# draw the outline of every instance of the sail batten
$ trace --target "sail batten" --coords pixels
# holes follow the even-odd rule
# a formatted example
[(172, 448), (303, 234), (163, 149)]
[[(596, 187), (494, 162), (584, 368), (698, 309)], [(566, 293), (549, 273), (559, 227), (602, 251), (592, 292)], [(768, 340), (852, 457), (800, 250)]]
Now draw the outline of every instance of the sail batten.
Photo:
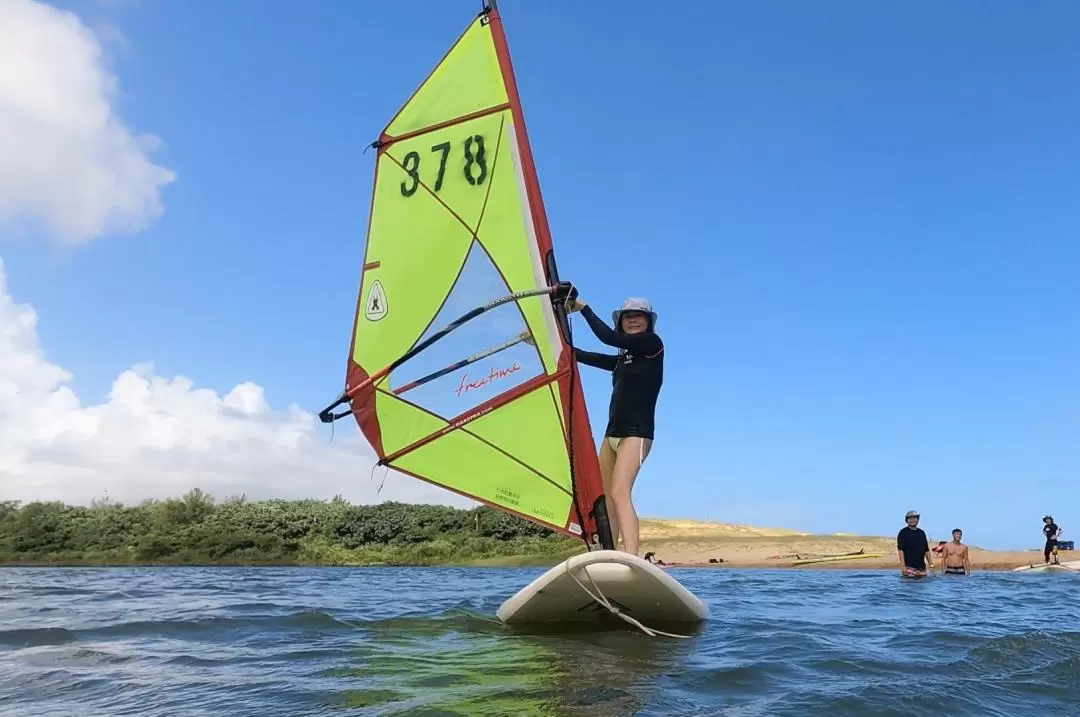
[(380, 134), (360, 290), (343, 398), (383, 465), (594, 544), (610, 542), (603, 510), (603, 489), (564, 310), (551, 302), (551, 287), (560, 281), (498, 11), (490, 8), (473, 21)]
[(380, 149), (384, 150), (396, 143), (417, 137), (432, 132), (510, 109), (510, 103), (504, 103), (444, 121), (431, 126), (415, 130), (396, 136), (384, 134), (375, 144)]
[(541, 387), (548, 385), (561, 376), (557, 375), (539, 375), (532, 378), (511, 391), (494, 397), (479, 406), (473, 407), (458, 415), (450, 418), (446, 418), (434, 413), (423, 407), (410, 404), (430, 416), (446, 423), (433, 433), (425, 436), (385, 457), (383, 462), (390, 462), (454, 430), (464, 430), (467, 425), (480, 418), (499, 407), (506, 405)]

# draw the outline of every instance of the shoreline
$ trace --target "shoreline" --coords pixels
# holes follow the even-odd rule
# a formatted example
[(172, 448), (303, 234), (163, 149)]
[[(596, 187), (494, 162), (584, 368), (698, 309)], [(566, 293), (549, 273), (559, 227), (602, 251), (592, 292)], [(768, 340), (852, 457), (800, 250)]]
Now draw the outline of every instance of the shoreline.
[[(188, 564), (139, 563), (17, 562), (0, 564), (0, 571), (7, 569), (199, 569), (215, 568), (277, 569), (288, 568), (324, 569), (387, 568), (435, 569), (440, 568), (500, 568), (504, 569), (535, 568), (546, 569), (559, 564), (555, 562), (540, 562), (532, 561), (519, 563), (508, 561), (499, 564), (449, 563), (434, 564), (382, 563), (331, 564), (289, 563), (222, 563)], [(797, 571), (801, 570), (822, 571), (899, 573), (899, 565), (863, 564), (848, 562), (844, 564), (828, 563), (801, 565), (758, 563), (680, 564), (659, 566), (671, 570), (693, 570), (720, 569), (729, 571), (780, 570)], [(1011, 572), (1016, 568), (1043, 564), (1041, 560), (1036, 562), (971, 564), (971, 572)], [(942, 575), (939, 568), (934, 575)]]
[[(692, 564), (677, 564), (665, 567), (672, 569), (684, 569), (695, 570), (713, 568), (721, 568), (731, 570), (819, 570), (850, 571), (899, 572), (900, 568), (896, 558), (869, 558), (861, 560), (851, 560), (805, 564), (795, 564), (780, 562), (736, 562)], [(971, 572), (1008, 572), (1020, 567), (1043, 564), (1041, 552), (1035, 560), (991, 560), (976, 562), (973, 558), (970, 562)], [(935, 563), (936, 574), (940, 574), (940, 563)], [(1067, 556), (1062, 562), (1068, 562)]]
[[(547, 556), (532, 554), (434, 562), (388, 561), (323, 562), (278, 560), (169, 562), (165, 561), (130, 562), (68, 559), (52, 561), (13, 561), (0, 563), (0, 568), (170, 568), (345, 568), (551, 568), (566, 558), (565, 554)], [(653, 561), (663, 561), (661, 566), (668, 569), (777, 570), (821, 570), (899, 572), (895, 551), (878, 556), (881, 550), (866, 550), (867, 557), (854, 556), (832, 561), (798, 563), (799, 559), (814, 559), (803, 553), (793, 556), (745, 556), (741, 559), (724, 557), (723, 553), (757, 552), (733, 541), (724, 546), (687, 545), (647, 546), (643, 552), (654, 552)], [(1042, 564), (1042, 552), (1037, 550), (1019, 551), (989, 551), (972, 548), (970, 554), (971, 572), (1007, 572), (1019, 567)], [(1069, 555), (1074, 551), (1066, 551), (1058, 557), (1063, 563), (1080, 557)], [(941, 563), (935, 560), (938, 575)]]
[[(894, 541), (882, 538), (847, 541), (819, 536), (807, 536), (804, 541), (785, 540), (793, 550), (776, 552), (774, 543), (756, 544), (739, 541), (675, 541), (644, 546), (642, 552), (655, 552), (653, 560), (661, 560), (673, 567), (747, 569), (788, 569), (900, 571)], [(1020, 567), (1043, 564), (1043, 553), (1040, 549), (1004, 551), (986, 550), (969, 546), (970, 571), (1010, 571)], [(1061, 551), (1058, 558), (1062, 562), (1080, 558), (1074, 551)], [(933, 557), (935, 568), (940, 572), (941, 556), (935, 553)], [(822, 558), (834, 558), (823, 562), (800, 562)], [(866, 557), (848, 555), (861, 551)], [(713, 564), (710, 560), (722, 561)]]
[[(895, 537), (842, 534), (812, 534), (782, 529), (685, 520), (643, 519), (641, 523), (641, 556), (653, 551), (653, 559), (668, 563), (693, 563), (686, 568), (851, 570), (899, 571)], [(988, 550), (968, 543), (971, 571), (1010, 571), (1019, 567), (1043, 564), (1042, 546), (1021, 550)], [(798, 562), (829, 557), (850, 556), (853, 552), (867, 555), (826, 562)], [(1080, 558), (1080, 554), (1073, 551), (1059, 551), (1059, 561), (1064, 562)], [(940, 575), (941, 554), (933, 553), (933, 561)], [(928, 535), (931, 550), (939, 541)]]
[[(121, 520), (150, 511), (150, 517), (160, 520), (161, 506), (130, 508), (110, 506), (64, 512), (77, 539), (44, 540), (39, 536), (29, 543), (38, 549), (19, 553), (11, 541), (19, 533), (18, 509), (6, 516), (10, 527), (0, 524), (0, 552), (0, 567), (128, 568), (167, 567), (433, 567), (456, 568), (481, 567), (549, 568), (587, 550), (582, 540), (539, 532), (533, 527), (482, 511), (465, 514), (457, 509), (389, 504), (363, 508), (367, 513), (348, 518), (340, 504), (229, 504), (228, 510), (264, 512), (289, 509), (297, 513), (273, 528), (289, 527), (291, 520), (329, 519), (318, 511), (330, 511), (330, 516), (352, 531), (382, 538), (378, 541), (343, 541), (332, 532), (314, 531), (288, 542), (276, 529), (227, 531), (213, 518), (214, 504), (208, 499), (204, 507), (212, 513), (194, 533), (129, 528), (119, 548), (115, 537), (103, 544), (87, 532), (86, 521)], [(653, 555), (653, 561), (672, 568), (779, 569), (898, 571), (895, 537), (842, 534), (811, 534), (786, 529), (688, 520), (642, 518), (639, 556)], [(1025, 550), (988, 550), (968, 544), (972, 571), (1005, 571), (1043, 563), (1041, 546)], [(403, 510), (410, 519), (404, 540), (386, 540), (387, 521), (399, 521)], [(1080, 557), (1075, 551), (1061, 551), (1058, 558), (1065, 563)], [(185, 497), (185, 501), (198, 503), (199, 495)], [(444, 526), (442, 531), (431, 530), (431, 524)], [(934, 563), (940, 565), (940, 555), (934, 554)], [(929, 536), (931, 547), (940, 542)], [(162, 505), (186, 504), (183, 500)]]

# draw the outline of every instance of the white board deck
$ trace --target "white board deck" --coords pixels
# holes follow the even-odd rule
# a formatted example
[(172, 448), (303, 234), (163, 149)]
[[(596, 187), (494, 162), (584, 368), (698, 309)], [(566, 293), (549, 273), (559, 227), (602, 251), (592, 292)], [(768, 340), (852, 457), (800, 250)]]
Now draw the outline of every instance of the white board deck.
[(661, 568), (631, 554), (613, 550), (599, 550), (574, 556), (547, 571), (502, 604), (496, 614), (504, 624), (586, 622), (616, 619), (607, 608), (592, 598), (571, 576), (571, 572), (591, 591), (604, 597), (625, 614), (643, 622), (699, 622), (708, 618), (709, 610), (703, 602)]

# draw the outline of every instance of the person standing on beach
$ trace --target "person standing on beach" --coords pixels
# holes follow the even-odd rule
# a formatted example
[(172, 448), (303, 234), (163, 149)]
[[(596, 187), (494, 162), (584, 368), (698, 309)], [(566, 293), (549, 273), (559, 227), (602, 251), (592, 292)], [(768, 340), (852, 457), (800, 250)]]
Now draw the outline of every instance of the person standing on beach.
[(933, 572), (933, 560), (926, 534), (918, 525), (920, 515), (915, 511), (908, 511), (905, 516), (906, 526), (900, 530), (897, 536), (897, 551), (902, 575), (907, 574), (914, 574), (925, 575), (928, 569)]
[(952, 541), (944, 545), (942, 551), (942, 574), (953, 574), (966, 575), (971, 573), (968, 546), (961, 543), (962, 533), (961, 529), (957, 528), (952, 531)]
[(1049, 564), (1053, 552), (1055, 558), (1054, 562), (1057, 563), (1056, 550), (1061, 529), (1054, 521), (1053, 517), (1049, 515), (1045, 515), (1043, 519), (1044, 522), (1043, 531), (1046, 540), (1044, 548), (1044, 563)]

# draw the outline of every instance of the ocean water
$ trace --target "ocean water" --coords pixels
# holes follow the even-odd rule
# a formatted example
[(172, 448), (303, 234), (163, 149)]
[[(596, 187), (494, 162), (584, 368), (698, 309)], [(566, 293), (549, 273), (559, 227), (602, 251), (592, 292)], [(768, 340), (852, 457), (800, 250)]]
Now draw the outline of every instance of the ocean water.
[(0, 714), (5, 717), (146, 715), (151, 717), (352, 715), (701, 715), (854, 717), (1080, 715), (1080, 575), (989, 573), (906, 582), (893, 572), (688, 569), (671, 572), (710, 605), (712, 617), (689, 641), (647, 636), (630, 628), (581, 634), (535, 634), (510, 631), (493, 618), (499, 603), (543, 571), (536, 569), (478, 568), (222, 568), (34, 569), (0, 569)]

